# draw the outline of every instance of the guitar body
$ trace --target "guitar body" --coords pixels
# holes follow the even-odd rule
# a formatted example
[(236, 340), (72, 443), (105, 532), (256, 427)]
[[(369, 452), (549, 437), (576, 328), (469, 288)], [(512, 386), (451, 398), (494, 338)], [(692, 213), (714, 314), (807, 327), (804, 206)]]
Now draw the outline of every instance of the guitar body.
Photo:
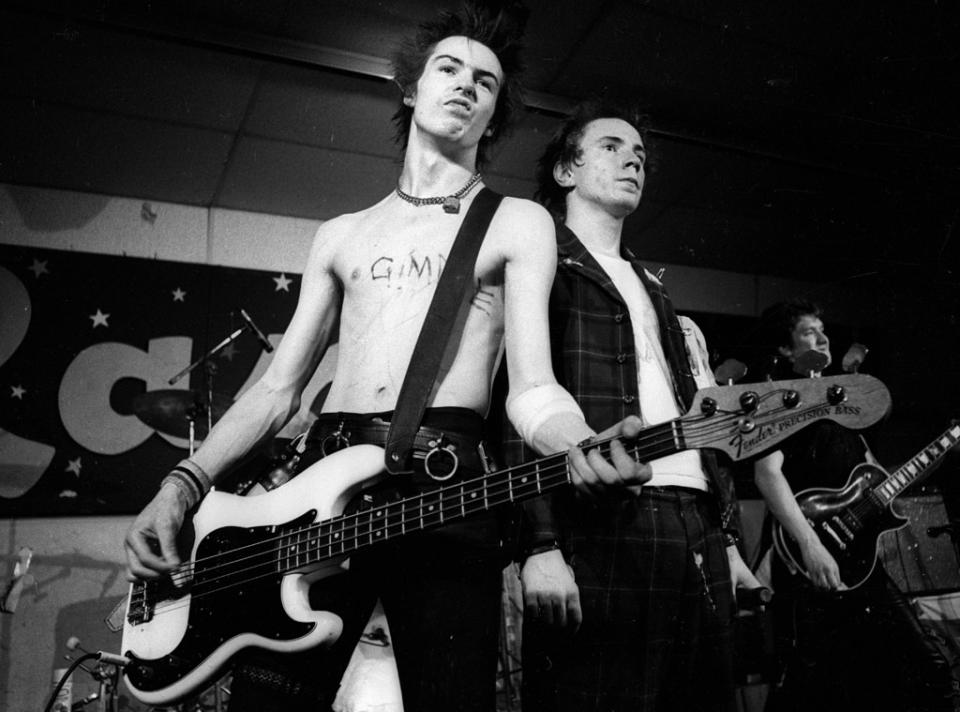
[[(815, 488), (806, 489), (795, 495), (801, 510), (825, 547), (837, 562), (842, 582), (851, 590), (859, 586), (869, 577), (876, 565), (880, 535), (904, 526), (909, 520), (893, 512), (891, 506), (880, 504), (871, 491), (889, 476), (882, 468), (868, 463), (863, 463), (854, 468), (845, 486), (841, 489)], [(799, 546), (781, 526), (774, 524), (773, 542), (777, 552), (787, 564), (808, 578)]]
[[(236, 652), (251, 646), (282, 652), (295, 652), (336, 641), (342, 630), (342, 620), (331, 612), (311, 610), (307, 599), (311, 582), (343, 572), (341, 556), (281, 574), (272, 569), (237, 586), (248, 567), (241, 563), (234, 567), (202, 565), (214, 556), (276, 541), (285, 532), (302, 531), (305, 526), (340, 515), (351, 499), (365, 487), (377, 481), (383, 469), (384, 449), (371, 445), (360, 445), (340, 451), (314, 464), (282, 488), (251, 498), (215, 491), (208, 494), (193, 518), (194, 542), (190, 559), (195, 574), (179, 588), (155, 582), (144, 590), (141, 583), (132, 586), (121, 650), (131, 661), (124, 670), (127, 685), (136, 698), (149, 705), (164, 705), (180, 700), (214, 679)], [(203, 595), (191, 593), (203, 584)], [(217, 579), (223, 579), (224, 586), (216, 586)]]

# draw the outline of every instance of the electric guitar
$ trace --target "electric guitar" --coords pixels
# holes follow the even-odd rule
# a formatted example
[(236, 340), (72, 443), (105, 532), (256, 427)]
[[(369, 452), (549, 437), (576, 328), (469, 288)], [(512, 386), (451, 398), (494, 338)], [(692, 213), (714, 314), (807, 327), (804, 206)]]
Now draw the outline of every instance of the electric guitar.
[[(312, 584), (342, 571), (341, 563), (351, 553), (389, 539), (442, 526), (499, 505), (524, 501), (571, 483), (566, 452), (436, 488), (363, 511), (348, 511), (348, 503), (366, 487), (383, 479), (384, 449), (364, 443), (338, 451), (314, 464), (284, 486), (251, 499), (212, 490), (204, 499), (190, 523), (194, 532), (190, 558), (169, 576), (131, 584), (121, 648), (129, 661), (123, 672), (132, 695), (148, 705), (166, 705), (184, 698), (211, 680), (239, 650), (249, 646), (290, 653), (335, 641), (342, 631), (342, 620), (332, 612), (310, 609), (307, 591)], [(890, 407), (890, 394), (881, 382), (866, 375), (841, 376), (700, 389), (686, 416), (644, 429), (636, 440), (626, 443), (629, 453), (644, 462), (687, 449), (714, 448), (737, 460), (763, 451), (814, 421), (827, 418), (849, 428), (864, 428), (880, 419)], [(609, 452), (609, 440), (588, 445)]]
[[(845, 486), (839, 489), (809, 488), (797, 494), (796, 499), (805, 517), (825, 547), (837, 562), (841, 580), (849, 589), (857, 588), (870, 576), (876, 564), (880, 535), (905, 526), (910, 519), (898, 515), (893, 508), (893, 500), (909, 486), (925, 477), (931, 470), (960, 440), (960, 424), (954, 424), (891, 475), (873, 463), (861, 463), (854, 468)], [(799, 546), (778, 522), (773, 523), (773, 545), (778, 554), (787, 565), (809, 578)]]

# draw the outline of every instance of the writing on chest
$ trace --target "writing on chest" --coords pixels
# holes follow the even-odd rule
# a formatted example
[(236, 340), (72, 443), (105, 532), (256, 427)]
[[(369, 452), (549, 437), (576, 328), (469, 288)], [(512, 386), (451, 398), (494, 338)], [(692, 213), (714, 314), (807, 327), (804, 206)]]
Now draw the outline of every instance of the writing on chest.
[(438, 252), (430, 253), (422, 253), (418, 251), (411, 251), (404, 254), (374, 254), (368, 257), (365, 264), (359, 264), (353, 273), (359, 280), (390, 289), (401, 289), (405, 287), (420, 287), (435, 283), (441, 275), (446, 263), (446, 255)]

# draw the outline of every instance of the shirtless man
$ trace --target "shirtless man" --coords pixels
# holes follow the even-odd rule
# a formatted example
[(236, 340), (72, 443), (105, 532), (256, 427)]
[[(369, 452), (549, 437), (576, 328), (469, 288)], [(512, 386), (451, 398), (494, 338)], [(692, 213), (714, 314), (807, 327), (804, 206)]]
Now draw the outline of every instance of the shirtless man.
[[(397, 118), (405, 139), (404, 163), (396, 190), (368, 209), (328, 221), (319, 228), (304, 274), (299, 304), (265, 375), (226, 413), (192, 457), (179, 463), (132, 525), (125, 542), (132, 577), (149, 578), (167, 573), (180, 562), (174, 541), (186, 515), (208, 488), (244, 456), (270, 439), (298, 409), (301, 392), (339, 328), (339, 364), (319, 419), (308, 437), (313, 460), (320, 458), (321, 443), (350, 432), (350, 444), (382, 441), (436, 283), (436, 273), (482, 183), (473, 180), (486, 148), (505, 126), (516, 97), (518, 23), (475, 9), (462, 16), (447, 15), (422, 26), (394, 63), (403, 95)], [(350, 571), (325, 589), (317, 607), (338, 612), (344, 620), (344, 633), (332, 648), (285, 655), (249, 650), (235, 666), (230, 710), (321, 709), (332, 701), (340, 675), (378, 595), (390, 619), (405, 708), (411, 710), (493, 710), (502, 559), (495, 519), (482, 515), (453, 530), (403, 537), (351, 557)], [(512, 422), (542, 451), (570, 450), (574, 481), (586, 486), (644, 480), (649, 469), (632, 461), (618, 444), (609, 463), (593, 450), (588, 456), (572, 446), (593, 434), (572, 398), (558, 386), (551, 370), (547, 324), (547, 298), (556, 265), (554, 229), (548, 213), (530, 201), (505, 198), (490, 224), (475, 267), (476, 294), (443, 359), (422, 428), (447, 435), (457, 444), (462, 476), (481, 469), (476, 450), (482, 418), (488, 411), (492, 378), (504, 343), (510, 379), (508, 407)], [(433, 267), (402, 279), (380, 279), (374, 266), (413, 260)], [(460, 211), (448, 212), (432, 199), (459, 194)], [(619, 424), (613, 434), (636, 435), (638, 419)]]

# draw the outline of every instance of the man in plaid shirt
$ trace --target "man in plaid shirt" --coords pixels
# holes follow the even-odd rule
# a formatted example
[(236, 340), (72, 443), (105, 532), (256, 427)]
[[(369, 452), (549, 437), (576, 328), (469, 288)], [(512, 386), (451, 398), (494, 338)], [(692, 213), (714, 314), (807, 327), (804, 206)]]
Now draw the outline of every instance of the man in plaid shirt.
[[(582, 487), (535, 501), (526, 507), (521, 576), (524, 589), (524, 712), (543, 710), (726, 710), (735, 708), (731, 632), (736, 586), (759, 586), (739, 555), (732, 530), (724, 529), (732, 511), (731, 486), (707, 452), (685, 451), (651, 461), (652, 479), (645, 484), (605, 489)], [(702, 334), (690, 319), (676, 317), (663, 285), (621, 243), (623, 220), (638, 207), (644, 182), (646, 154), (637, 117), (616, 108), (590, 103), (580, 106), (554, 137), (539, 164), (538, 199), (557, 216), (558, 267), (550, 302), (550, 325), (555, 375), (581, 406), (588, 424), (599, 431), (629, 416), (640, 416), (647, 426), (682, 416), (698, 387), (715, 385)]]

